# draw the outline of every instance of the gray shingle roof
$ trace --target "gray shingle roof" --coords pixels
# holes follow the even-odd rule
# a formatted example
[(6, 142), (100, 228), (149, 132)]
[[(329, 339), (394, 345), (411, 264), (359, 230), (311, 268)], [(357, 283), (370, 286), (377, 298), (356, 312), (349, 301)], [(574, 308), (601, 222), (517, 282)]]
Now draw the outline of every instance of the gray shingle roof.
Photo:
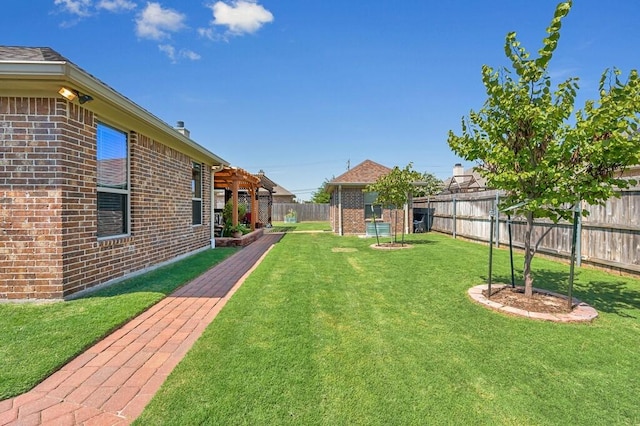
[(70, 61), (52, 49), (47, 47), (31, 47), (9, 46), (0, 46), (0, 60), (9, 61), (63, 61), (70, 62)]

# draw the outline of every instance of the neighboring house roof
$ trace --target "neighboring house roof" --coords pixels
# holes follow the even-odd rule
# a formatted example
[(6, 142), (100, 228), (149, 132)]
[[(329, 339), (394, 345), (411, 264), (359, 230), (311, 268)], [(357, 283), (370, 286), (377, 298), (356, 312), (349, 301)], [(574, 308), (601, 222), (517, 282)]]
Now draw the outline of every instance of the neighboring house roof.
[(629, 167), (625, 169), (621, 176), (625, 178), (632, 179), (636, 180), (636, 185), (631, 187), (633, 189), (640, 189), (640, 165), (635, 165)]
[(126, 188), (127, 182), (127, 158), (115, 158), (113, 159), (108, 159), (98, 160), (98, 170), (97, 183), (98, 185), (112, 188)]
[[(466, 169), (461, 175), (455, 175), (444, 180), (443, 185), (443, 190), (440, 194), (446, 194), (458, 192), (473, 192), (485, 190), (487, 189), (487, 180), (479, 174), (474, 167)], [(634, 165), (625, 169), (621, 176), (627, 178), (640, 178), (640, 165)], [(637, 186), (640, 187), (640, 182)]]
[(136, 104), (49, 47), (0, 46), (0, 94), (7, 96), (27, 96), (48, 97), (59, 96), (58, 92), (62, 86), (91, 96), (93, 100), (83, 106), (98, 115), (112, 120), (120, 125), (144, 134), (199, 161), (205, 161), (214, 165), (230, 165), (226, 161), (195, 142), (140, 106)]
[(265, 193), (269, 191), (273, 194), (274, 197), (289, 197), (294, 198), (295, 194), (292, 193), (272, 180), (273, 179), (268, 178), (263, 170), (260, 170), (256, 175), (261, 181), (262, 185), (258, 192)]
[(333, 179), (327, 183), (327, 191), (330, 192), (339, 185), (348, 186), (365, 186), (376, 182), (379, 178), (388, 174), (392, 171), (392, 169), (370, 160), (366, 160), (339, 176)]
[(472, 167), (465, 170), (461, 174), (450, 177), (444, 180), (442, 194), (465, 192), (474, 192), (484, 190), (486, 189), (486, 179), (484, 178)]
[(276, 185), (273, 190), (273, 194), (274, 196), (283, 197), (287, 196), (294, 197), (296, 196), (285, 188), (280, 186), (276, 184)]
[(261, 185), (259, 189), (259, 192), (272, 192), (277, 185), (276, 183), (266, 176), (264, 171), (260, 170), (255, 176), (256, 176), (260, 179)]

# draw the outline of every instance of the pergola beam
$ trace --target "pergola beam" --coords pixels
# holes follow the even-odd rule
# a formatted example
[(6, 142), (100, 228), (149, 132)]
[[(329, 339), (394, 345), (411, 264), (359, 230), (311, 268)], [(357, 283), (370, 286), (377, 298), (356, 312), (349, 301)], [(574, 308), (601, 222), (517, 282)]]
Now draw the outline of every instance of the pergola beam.
[(257, 201), (254, 200), (261, 183), (261, 179), (243, 169), (235, 167), (224, 167), (222, 170), (215, 173), (214, 188), (229, 190), (232, 192), (232, 203), (233, 207), (232, 218), (232, 225), (236, 226), (239, 220), (238, 215), (238, 194), (239, 190), (246, 190), (250, 194), (252, 211), (251, 218), (251, 230), (255, 230), (255, 223), (257, 214), (252, 212), (257, 209)]

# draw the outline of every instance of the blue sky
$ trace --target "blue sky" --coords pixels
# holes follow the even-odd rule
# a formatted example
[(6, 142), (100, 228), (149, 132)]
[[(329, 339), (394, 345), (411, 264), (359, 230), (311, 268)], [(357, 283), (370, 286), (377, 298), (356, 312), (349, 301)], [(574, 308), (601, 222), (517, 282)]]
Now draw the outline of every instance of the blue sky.
[[(514, 30), (528, 51), (537, 52), (558, 1), (553, 0), (446, 0), (371, 0), (367, 1), (329, 0), (143, 1), (129, 0), (4, 0), (0, 23), (3, 45), (50, 47), (172, 126), (183, 120), (194, 140), (234, 165), (255, 173), (260, 170), (305, 201), (327, 179), (335, 177), (368, 158), (389, 167), (413, 164), (415, 170), (447, 178), (458, 159), (446, 143), (448, 130), (460, 133), (460, 118), (481, 107), (486, 98), (480, 72), (483, 63), (497, 68), (506, 64), (503, 47), (506, 33)], [(578, 106), (595, 97), (600, 74), (608, 67), (618, 66), (625, 75), (640, 64), (640, 0), (576, 0), (568, 17), (564, 20), (559, 46), (549, 68), (556, 85), (571, 75), (581, 78)]]

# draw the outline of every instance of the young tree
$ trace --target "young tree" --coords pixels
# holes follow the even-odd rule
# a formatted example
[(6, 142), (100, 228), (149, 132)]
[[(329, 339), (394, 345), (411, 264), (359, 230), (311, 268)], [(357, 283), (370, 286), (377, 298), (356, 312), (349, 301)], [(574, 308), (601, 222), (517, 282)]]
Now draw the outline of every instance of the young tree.
[(486, 65), (482, 67), (482, 78), (488, 97), (483, 106), (478, 112), (471, 111), (468, 118), (462, 120), (462, 136), (449, 132), (448, 143), (452, 150), (466, 160), (479, 162), (478, 172), (485, 177), (490, 187), (506, 190), (508, 194), (503, 207), (518, 206), (514, 212), (526, 218), (524, 274), (525, 294), (531, 296), (533, 292), (533, 277), (531, 271), (531, 262), (535, 254), (533, 227), (535, 218), (548, 218), (556, 222), (562, 219), (572, 220), (571, 208), (583, 200), (591, 204), (602, 204), (621, 188), (626, 188), (631, 183), (620, 177), (622, 171), (630, 165), (640, 163), (640, 135), (637, 131), (640, 120), (640, 86), (637, 70), (632, 70), (625, 81), (620, 81), (620, 70), (605, 71), (600, 81), (598, 102), (587, 101), (583, 109), (575, 113), (574, 120), (570, 120), (578, 87), (577, 78), (569, 78), (552, 91), (548, 66), (560, 38), (561, 21), (570, 12), (572, 1), (558, 4), (537, 58), (533, 59), (517, 40), (514, 31), (506, 35), (505, 52), (511, 63), (513, 71), (506, 68), (497, 71)]
[(326, 190), (327, 185), (329, 181), (328, 179), (325, 179), (322, 185), (318, 189), (318, 190), (312, 193), (311, 203), (325, 204), (330, 202), (330, 194)]
[[(403, 207), (408, 201), (414, 189), (414, 182), (420, 181), (422, 175), (418, 172), (412, 170), (412, 163), (410, 163), (402, 170), (396, 165), (390, 173), (377, 179), (375, 183), (371, 184), (366, 187), (365, 191), (377, 193), (376, 203), (393, 208), (394, 212), (394, 242), (397, 242), (397, 211)], [(402, 239), (404, 242), (404, 226), (402, 226)]]

